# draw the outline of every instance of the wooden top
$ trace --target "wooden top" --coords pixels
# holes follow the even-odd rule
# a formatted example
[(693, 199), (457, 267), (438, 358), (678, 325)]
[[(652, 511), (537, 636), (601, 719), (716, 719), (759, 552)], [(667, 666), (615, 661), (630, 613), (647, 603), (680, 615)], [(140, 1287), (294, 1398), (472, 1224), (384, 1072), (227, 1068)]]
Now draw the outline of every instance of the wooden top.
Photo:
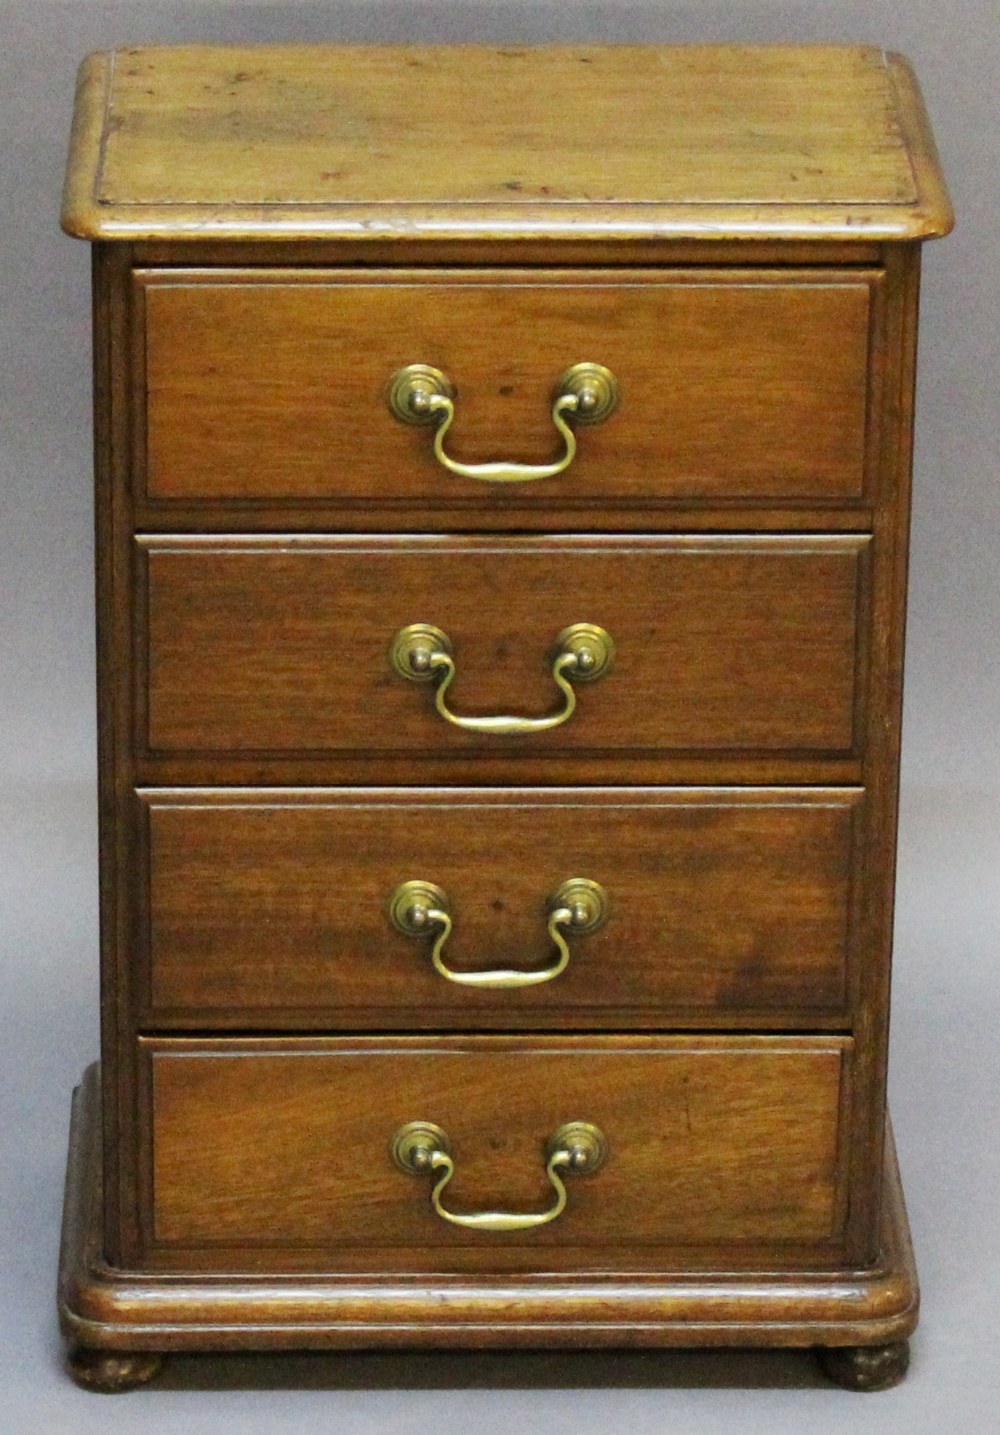
[(601, 46), (486, 47), (190, 46), (130, 48), (88, 56), (81, 66), (62, 217), (67, 232), (87, 239), (286, 239), (528, 238), (909, 240), (944, 234), (953, 216), (916, 82), (906, 61), (871, 47)]

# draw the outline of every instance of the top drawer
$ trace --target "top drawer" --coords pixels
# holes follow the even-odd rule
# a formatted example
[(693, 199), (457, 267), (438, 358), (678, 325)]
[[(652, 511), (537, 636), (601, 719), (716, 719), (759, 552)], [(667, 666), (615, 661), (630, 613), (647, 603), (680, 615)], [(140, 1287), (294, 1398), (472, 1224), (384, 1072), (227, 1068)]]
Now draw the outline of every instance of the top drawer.
[[(871, 465), (869, 344), (877, 318), (880, 277), (876, 272), (822, 270), (478, 271), (205, 270), (140, 271), (136, 278), (145, 388), (145, 432), (136, 455), (149, 501), (290, 502), (425, 508), (652, 506), (686, 502), (813, 505), (863, 504)], [(452, 473), (433, 455), (434, 429), (400, 422), (388, 408), (389, 383), (400, 368), (420, 363), (444, 372), (453, 387), (455, 412), (443, 451), (462, 466), (500, 460), (550, 466), (567, 451), (551, 415), (558, 376), (581, 361), (605, 365), (619, 382), (619, 405), (602, 423), (571, 423), (579, 451), (558, 476), (503, 483)]]

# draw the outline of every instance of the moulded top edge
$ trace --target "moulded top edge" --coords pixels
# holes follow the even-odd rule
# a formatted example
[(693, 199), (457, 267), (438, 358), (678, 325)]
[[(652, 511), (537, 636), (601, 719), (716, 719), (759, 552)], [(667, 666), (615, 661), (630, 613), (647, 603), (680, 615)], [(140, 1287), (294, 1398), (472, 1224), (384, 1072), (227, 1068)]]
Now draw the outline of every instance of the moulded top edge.
[(332, 240), (544, 240), (909, 241), (945, 234), (954, 218), (918, 88), (907, 61), (868, 46), (656, 46), (420, 47), (316, 46), (165, 46), (94, 53), (81, 65), (62, 214), (66, 232), (90, 240)]

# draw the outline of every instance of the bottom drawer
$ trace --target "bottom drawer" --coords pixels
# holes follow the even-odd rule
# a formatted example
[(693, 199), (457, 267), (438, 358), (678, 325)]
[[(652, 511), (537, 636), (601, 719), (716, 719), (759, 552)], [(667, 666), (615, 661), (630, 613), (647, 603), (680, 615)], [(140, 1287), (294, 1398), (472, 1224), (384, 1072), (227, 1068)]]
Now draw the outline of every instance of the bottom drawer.
[[(184, 1251), (198, 1253), (198, 1264), (287, 1264), (297, 1250), (306, 1264), (356, 1269), (380, 1260), (389, 1269), (529, 1269), (543, 1249), (546, 1268), (667, 1268), (666, 1247), (680, 1266), (725, 1260), (731, 1265), (766, 1259), (770, 1265), (835, 1264), (845, 1222), (845, 1129), (852, 1042), (845, 1037), (609, 1037), (141, 1039), (140, 1048), (149, 1143), (141, 1199), (146, 1255), (182, 1267)], [(418, 1171), (402, 1170), (391, 1150), (395, 1133), (413, 1122), (431, 1123), (446, 1135), (454, 1173), (442, 1189), (444, 1137), (425, 1132), (400, 1143)], [(432, 1206), (432, 1188), (438, 1185), (440, 1208), (454, 1215), (548, 1216), (558, 1207), (560, 1182), (566, 1190), (565, 1209), (545, 1222), (454, 1224)], [(585, 1160), (598, 1139), (588, 1132), (546, 1143), (571, 1121), (597, 1126), (606, 1144), (603, 1162), (588, 1174), (569, 1168)]]

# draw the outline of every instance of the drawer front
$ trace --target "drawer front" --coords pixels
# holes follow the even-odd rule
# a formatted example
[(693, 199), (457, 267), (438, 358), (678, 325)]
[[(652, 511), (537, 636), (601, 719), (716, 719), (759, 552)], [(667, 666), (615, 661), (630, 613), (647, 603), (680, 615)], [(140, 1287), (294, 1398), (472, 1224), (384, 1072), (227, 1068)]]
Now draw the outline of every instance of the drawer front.
[[(643, 1263), (643, 1247), (773, 1246), (773, 1260), (783, 1264), (782, 1245), (833, 1250), (842, 1237), (845, 1211), (841, 1155), (845, 1147), (842, 1115), (852, 1043), (848, 1038), (440, 1038), (140, 1040), (151, 1120), (150, 1185), (144, 1196), (148, 1244), (158, 1249), (252, 1250), (381, 1248), (405, 1262), (407, 1250), (439, 1268), (464, 1249), (503, 1262), (518, 1247), (528, 1260), (540, 1247), (575, 1250), (586, 1265)], [(396, 1167), (389, 1148), (396, 1132), (410, 1122), (434, 1123), (447, 1136), (456, 1171), (441, 1202), (452, 1214), (543, 1214), (552, 1209), (556, 1190), (546, 1174), (546, 1142), (568, 1121), (591, 1123), (602, 1133), (608, 1147), (603, 1165), (590, 1175), (566, 1175), (567, 1205), (559, 1217), (525, 1230), (470, 1229), (450, 1223), (431, 1208), (431, 1178)]]
[[(868, 538), (860, 537), (553, 539), (144, 538), (137, 541), (146, 569), (148, 673), (140, 676), (140, 735), (152, 753), (323, 754), (504, 755), (515, 771), (517, 755), (545, 753), (788, 753), (847, 757), (857, 752), (863, 713)], [(417, 683), (397, 674), (389, 658), (395, 634), (410, 624), (433, 624), (448, 636), (456, 669), (446, 700), (457, 716), (557, 716), (568, 707), (552, 676), (558, 635), (575, 623), (597, 624), (610, 634), (617, 650), (611, 670), (593, 682), (573, 681), (576, 711), (556, 727), (520, 735), (465, 730), (434, 708), (440, 677)]]
[[(732, 270), (463, 274), (184, 270), (140, 273), (137, 278), (145, 389), (145, 484), (151, 500), (281, 500), (455, 506), (671, 502), (681, 500), (847, 504), (865, 499), (870, 439), (869, 349), (879, 306), (880, 275), (868, 272)], [(432, 431), (395, 420), (386, 402), (391, 378), (405, 365), (424, 364), (445, 372), (455, 391), (455, 416), (445, 452), (464, 465), (504, 460), (543, 466), (563, 453), (551, 416), (554, 385), (565, 369), (584, 360), (611, 368), (620, 385), (620, 406), (605, 422), (578, 426), (579, 452), (565, 473), (528, 483), (494, 484), (447, 472), (432, 454)]]
[[(145, 1007), (139, 1023), (210, 1028), (475, 1027), (801, 1024), (846, 1019), (849, 962), (857, 938), (856, 873), (863, 831), (858, 790), (460, 790), (444, 794), (400, 790), (278, 791), (150, 791), (140, 795), (150, 883), (141, 926), (148, 939)], [(564, 883), (580, 877), (599, 884), (608, 897), (605, 918), (593, 931), (565, 919), (555, 928), (571, 954), (563, 970), (548, 920)], [(390, 919), (392, 896), (402, 883), (433, 882), (453, 929), (433, 919), (403, 932)], [(509, 974), (500, 987), (466, 984), (491, 972)]]

